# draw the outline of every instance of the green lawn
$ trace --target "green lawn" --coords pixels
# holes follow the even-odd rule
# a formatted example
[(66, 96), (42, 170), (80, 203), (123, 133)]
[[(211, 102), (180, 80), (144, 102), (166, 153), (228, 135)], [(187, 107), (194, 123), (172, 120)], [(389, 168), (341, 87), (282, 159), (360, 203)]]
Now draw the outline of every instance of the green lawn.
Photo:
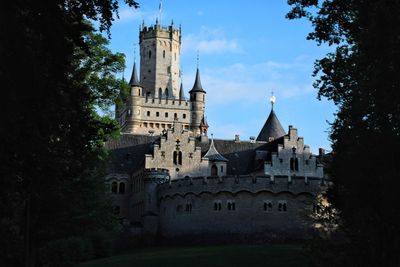
[(81, 264), (76, 267), (135, 267), (181, 267), (186, 266), (194, 267), (199, 266), (203, 267), (242, 266), (248, 267), (255, 266), (282, 267), (288, 267), (292, 266), (300, 267), (309, 266), (307, 259), (302, 253), (301, 245), (232, 245), (230, 246), (217, 246), (177, 248), (150, 248), (134, 250), (131, 252), (107, 258), (92, 261)]

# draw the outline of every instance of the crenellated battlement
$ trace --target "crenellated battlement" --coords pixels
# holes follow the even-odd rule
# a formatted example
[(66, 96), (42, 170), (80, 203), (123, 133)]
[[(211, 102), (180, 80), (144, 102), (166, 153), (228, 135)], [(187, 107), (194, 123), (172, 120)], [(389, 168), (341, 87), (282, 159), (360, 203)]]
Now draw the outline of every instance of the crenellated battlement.
[(140, 34), (140, 42), (145, 39), (156, 38), (161, 38), (174, 40), (180, 42), (181, 42), (181, 30), (180, 28), (176, 29), (174, 28), (173, 24), (169, 26), (162, 26), (157, 23), (157, 24), (148, 27), (144, 25), (141, 29)]
[(240, 176), (236, 177), (231, 176), (222, 178), (214, 177), (188, 177), (176, 180), (171, 180), (163, 184), (159, 185), (158, 190), (159, 199), (179, 195), (183, 196), (189, 194), (199, 195), (203, 193), (207, 193), (216, 194), (220, 192), (228, 192), (235, 194), (244, 191), (255, 194), (266, 191), (276, 194), (288, 192), (294, 195), (304, 194), (317, 195), (325, 185), (325, 181), (323, 179), (315, 177), (306, 177), (296, 176), (292, 177), (284, 176)]

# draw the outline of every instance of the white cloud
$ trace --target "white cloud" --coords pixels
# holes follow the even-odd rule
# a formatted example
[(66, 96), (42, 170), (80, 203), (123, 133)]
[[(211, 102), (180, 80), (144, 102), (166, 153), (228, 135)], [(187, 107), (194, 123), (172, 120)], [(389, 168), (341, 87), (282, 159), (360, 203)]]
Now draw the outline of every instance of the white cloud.
[[(266, 104), (272, 90), (278, 98), (290, 98), (306, 94), (315, 93), (312, 84), (311, 70), (312, 66), (312, 59), (305, 57), (300, 57), (291, 62), (279, 62), (271, 61), (250, 65), (238, 63), (222, 68), (206, 69), (201, 72), (201, 78), (204, 89), (207, 91), (207, 100), (209, 104), (216, 104), (245, 103), (250, 106), (254, 104)], [(190, 73), (185, 79), (187, 81), (194, 81), (194, 73)]]
[(227, 39), (222, 29), (219, 28), (215, 29), (209, 29), (203, 26), (199, 33), (186, 34), (183, 38), (182, 43), (182, 49), (184, 52), (191, 51), (195, 51), (199, 50), (201, 54), (202, 53), (208, 54), (215, 53), (231, 52), (232, 53), (241, 52), (242, 50), (239, 43), (236, 39)]
[(158, 16), (159, 16), (159, 12), (155, 10), (151, 11), (144, 11), (140, 9), (136, 9), (132, 7), (125, 7), (119, 10), (119, 19), (115, 17), (115, 23), (124, 23), (136, 21), (140, 22), (145, 21), (155, 21)]

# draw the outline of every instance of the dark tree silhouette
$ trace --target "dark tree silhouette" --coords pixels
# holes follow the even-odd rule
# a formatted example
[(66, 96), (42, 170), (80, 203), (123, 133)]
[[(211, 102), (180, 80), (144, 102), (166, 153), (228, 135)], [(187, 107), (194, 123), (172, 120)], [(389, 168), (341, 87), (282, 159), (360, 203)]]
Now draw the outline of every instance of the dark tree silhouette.
[[(309, 34), (308, 38), (320, 44), (324, 43), (334, 46), (335, 50), (316, 62), (314, 74), (317, 78), (314, 85), (319, 91), (319, 97), (326, 97), (334, 102), (338, 107), (335, 121), (332, 123), (330, 136), (333, 146), (333, 159), (330, 172), (333, 185), (328, 193), (329, 200), (338, 211), (340, 216), (339, 224), (346, 237), (341, 245), (341, 257), (334, 255), (341, 264), (355, 266), (400, 266), (400, 233), (399, 222), (400, 208), (397, 204), (400, 200), (399, 188), (400, 168), (399, 162), (400, 140), (400, 15), (400, 1), (396, 0), (332, 0), (328, 1), (306, 0), (288, 0), (293, 9), (287, 15), (289, 19), (306, 17), (313, 23), (314, 31)], [(339, 263), (325, 261), (324, 265), (334, 265)]]
[[(118, 1), (114, 0), (63, 0), (40, 1), (18, 0), (5, 0), (0, 2), (0, 23), (1, 27), (0, 44), (0, 79), (1, 87), (0, 110), (2, 121), (0, 132), (1, 141), (0, 150), (0, 266), (11, 266), (47, 264), (60, 266), (72, 264), (99, 252), (99, 237), (114, 228), (113, 218), (108, 211), (103, 193), (103, 181), (100, 177), (102, 166), (99, 162), (107, 157), (103, 146), (105, 139), (116, 131), (117, 125), (113, 120), (95, 114), (95, 105), (106, 105), (107, 99), (115, 94), (111, 85), (115, 82), (113, 74), (124, 64), (121, 55), (98, 55), (94, 49), (102, 46), (100, 37), (92, 34), (93, 30), (86, 20), (99, 21), (100, 29), (108, 32), (118, 8)], [(69, 261), (63, 262), (67, 246), (85, 252), (75, 258), (69, 256)], [(137, 7), (137, 2), (127, 0), (128, 4)], [(61, 263), (51, 262), (58, 257)]]

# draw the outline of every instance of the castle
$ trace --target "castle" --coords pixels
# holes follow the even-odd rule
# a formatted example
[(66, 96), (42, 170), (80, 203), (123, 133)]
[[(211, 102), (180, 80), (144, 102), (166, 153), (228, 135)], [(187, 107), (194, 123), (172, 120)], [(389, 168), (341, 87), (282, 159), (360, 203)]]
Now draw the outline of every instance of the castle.
[(180, 60), (181, 29), (175, 29), (173, 24), (164, 28), (157, 23), (151, 27), (142, 26), (140, 30), (140, 81), (138, 77), (135, 63), (129, 84), (131, 88), (130, 95), (116, 109), (116, 118), (120, 123), (122, 131), (120, 139), (109, 141), (106, 145), (112, 156), (106, 180), (109, 191), (113, 198), (115, 211), (134, 236), (145, 237), (158, 237), (172, 240), (191, 238), (219, 240), (236, 239), (262, 239), (305, 238), (312, 230), (314, 223), (312, 214), (317, 210), (316, 197), (324, 188), (324, 171), (319, 156), (313, 155), (296, 129), (292, 126), (285, 132), (272, 107), (270, 113), (257, 138), (245, 141), (236, 136), (231, 140), (221, 140), (208, 137), (208, 124), (205, 118), (206, 91), (202, 87), (199, 68), (188, 100), (184, 96), (180, 75)]

